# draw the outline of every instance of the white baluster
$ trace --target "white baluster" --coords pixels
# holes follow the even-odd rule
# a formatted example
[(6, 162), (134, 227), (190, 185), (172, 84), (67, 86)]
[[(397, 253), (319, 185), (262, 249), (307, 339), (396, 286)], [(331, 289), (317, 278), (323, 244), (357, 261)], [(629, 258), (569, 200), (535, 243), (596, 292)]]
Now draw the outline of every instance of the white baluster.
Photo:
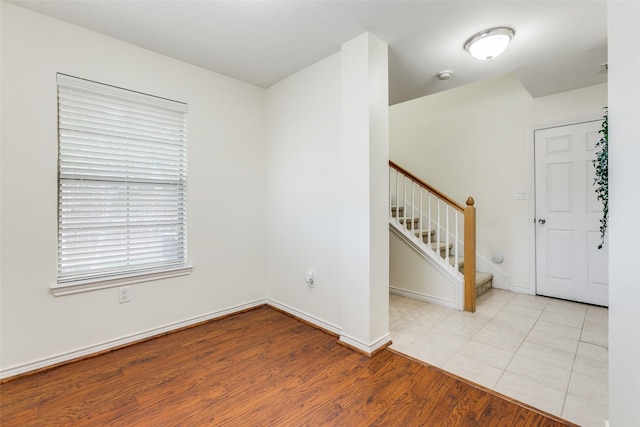
[(422, 234), (423, 226), (423, 191), (422, 187), (419, 187), (419, 223), (418, 230), (419, 228), (419, 233), (418, 237), (421, 244), (423, 243), (423, 238)]
[(454, 258), (455, 256), (454, 263), (454, 268), (457, 273), (459, 270), (459, 261), (458, 263), (459, 257), (459, 234), (458, 236), (459, 230), (459, 212), (455, 211), (455, 241)]
[(407, 205), (406, 188), (406, 182), (407, 178), (406, 175), (403, 175), (403, 216), (404, 226), (406, 227), (407, 208), (406, 203)]
[(390, 165), (389, 168), (388, 174), (389, 178), (388, 189), (389, 193), (389, 218), (391, 222), (393, 215), (393, 202), (392, 189), (392, 169)]
[(449, 247), (450, 236), (449, 219), (449, 205), (447, 204), (445, 205), (446, 221), (446, 225), (445, 246), (445, 253), (444, 257), (447, 262), (449, 261), (450, 250)]
[(399, 183), (398, 172), (396, 169), (395, 183), (395, 187), (396, 187), (395, 191), (396, 199), (395, 205), (396, 209), (396, 217), (395, 220), (397, 225), (399, 222), (400, 211), (399, 206)]
[(415, 204), (414, 203), (414, 182), (415, 181), (411, 180), (411, 223), (410, 228), (412, 233), (416, 232), (415, 231), (414, 222), (414, 217), (415, 213), (414, 208)]
[[(435, 245), (437, 246), (439, 245), (441, 241), (440, 237), (441, 231), (440, 210), (440, 200), (438, 197), (437, 202), (437, 210), (436, 239), (437, 244)], [(436, 248), (436, 253), (438, 250), (438, 248)]]
[(432, 221), (431, 210), (431, 194), (432, 193), (428, 192), (428, 205), (427, 226), (427, 246), (431, 245), (431, 240), (432, 242), (431, 235), (431, 225)]

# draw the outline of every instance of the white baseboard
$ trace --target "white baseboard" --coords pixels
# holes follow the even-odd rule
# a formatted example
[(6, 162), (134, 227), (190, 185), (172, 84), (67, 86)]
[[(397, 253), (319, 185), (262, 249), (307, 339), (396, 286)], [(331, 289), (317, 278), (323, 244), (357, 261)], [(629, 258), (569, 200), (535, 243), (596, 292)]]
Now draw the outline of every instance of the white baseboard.
[(232, 314), (266, 304), (270, 304), (270, 301), (266, 299), (260, 299), (191, 318), (123, 337), (73, 351), (68, 352), (26, 363), (5, 369), (0, 370), (0, 379), (11, 377), (55, 365), (72, 360), (88, 356), (107, 350), (138, 341), (195, 324)]
[(528, 287), (518, 286), (517, 284), (513, 284), (515, 285), (510, 286), (507, 290), (512, 292), (525, 294), (534, 295)]
[(0, 370), (0, 379), (7, 378), (34, 371), (98, 353), (185, 327), (206, 321), (229, 315), (266, 304), (319, 327), (325, 330), (340, 336), (340, 340), (349, 345), (370, 354), (390, 341), (389, 333), (370, 344), (342, 335), (342, 328), (309, 314), (303, 312), (280, 302), (267, 298), (257, 300), (227, 308), (138, 333), (79, 349)]
[(342, 332), (342, 328), (338, 326), (325, 321), (315, 316), (303, 312), (280, 302), (270, 299), (269, 298), (268, 304), (273, 307), (283, 311), (295, 317), (303, 320), (309, 323), (339, 336), (339, 340), (351, 347), (361, 351), (367, 354), (372, 354), (380, 348), (388, 344), (391, 340), (390, 333), (387, 333), (378, 339), (371, 343), (366, 343), (352, 337), (347, 336)]
[(389, 286), (390, 293), (398, 295), (409, 298), (416, 299), (421, 301), (428, 302), (433, 304), (442, 306), (447, 308), (456, 309), (455, 302), (438, 297), (428, 295), (412, 291), (402, 289), (391, 286)]
[(379, 349), (383, 347), (388, 344), (391, 340), (390, 332), (381, 337), (370, 344), (365, 343), (357, 339), (348, 336), (344, 334), (341, 334), (339, 340), (345, 344), (353, 348), (360, 350), (366, 354), (370, 355), (374, 353)]
[(335, 334), (340, 336), (342, 329), (338, 326), (330, 323), (316, 317), (303, 312), (296, 309), (280, 302), (276, 301), (272, 299), (268, 299), (266, 303), (278, 309), (290, 314), (295, 317), (299, 318), (303, 320)]

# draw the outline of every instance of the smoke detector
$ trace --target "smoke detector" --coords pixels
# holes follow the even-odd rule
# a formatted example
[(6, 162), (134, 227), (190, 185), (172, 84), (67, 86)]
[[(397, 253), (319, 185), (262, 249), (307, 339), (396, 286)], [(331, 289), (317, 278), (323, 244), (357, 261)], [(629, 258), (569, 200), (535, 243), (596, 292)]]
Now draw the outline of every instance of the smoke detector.
[(447, 70), (445, 70), (437, 74), (437, 78), (440, 80), (444, 81), (450, 79), (453, 75), (453, 71)]

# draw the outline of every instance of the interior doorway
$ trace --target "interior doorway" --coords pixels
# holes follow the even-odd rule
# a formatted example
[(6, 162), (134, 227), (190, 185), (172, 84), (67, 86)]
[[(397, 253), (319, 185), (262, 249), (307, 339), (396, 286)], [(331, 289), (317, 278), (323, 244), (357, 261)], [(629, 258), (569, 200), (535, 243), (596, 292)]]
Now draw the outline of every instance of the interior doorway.
[(608, 246), (598, 249), (600, 242), (599, 220), (602, 214), (602, 207), (596, 196), (594, 185), (594, 169), (592, 162), (598, 150), (595, 144), (600, 139), (599, 131), (602, 121), (595, 120), (536, 130), (534, 134), (535, 196), (536, 294), (604, 306), (608, 306)]

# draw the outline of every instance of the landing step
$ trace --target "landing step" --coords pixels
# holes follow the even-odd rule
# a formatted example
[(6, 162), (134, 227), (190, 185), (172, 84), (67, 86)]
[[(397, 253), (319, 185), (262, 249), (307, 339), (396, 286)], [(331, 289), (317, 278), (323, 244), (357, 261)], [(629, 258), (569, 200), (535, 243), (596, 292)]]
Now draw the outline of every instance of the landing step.
[(477, 271), (476, 274), (476, 297), (477, 297), (488, 291), (488, 290), (492, 288), (492, 284), (493, 274), (486, 272), (481, 272)]

